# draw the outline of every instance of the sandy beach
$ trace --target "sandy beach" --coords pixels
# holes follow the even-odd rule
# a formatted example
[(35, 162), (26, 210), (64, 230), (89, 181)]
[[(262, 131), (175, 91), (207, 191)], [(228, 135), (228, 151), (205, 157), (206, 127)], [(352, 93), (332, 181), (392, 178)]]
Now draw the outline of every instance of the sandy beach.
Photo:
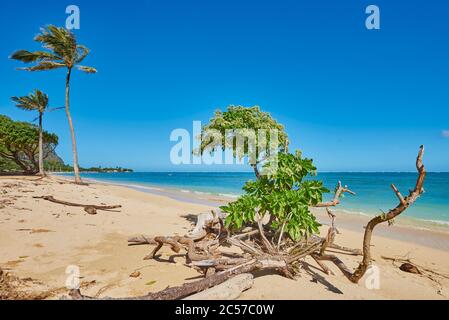
[[(68, 266), (76, 266), (80, 268), (83, 292), (88, 295), (98, 297), (108, 296), (117, 297), (141, 295), (196, 279), (200, 276), (196, 271), (184, 266), (185, 260), (182, 254), (175, 254), (167, 247), (163, 247), (161, 256), (155, 260), (142, 260), (154, 247), (149, 245), (137, 246), (128, 246), (127, 240), (129, 236), (144, 234), (155, 235), (184, 235), (191, 229), (196, 215), (214, 209), (212, 203), (224, 199), (211, 199), (210, 204), (193, 201), (185, 201), (161, 194), (154, 194), (125, 187), (100, 183), (91, 183), (87, 186), (76, 185), (63, 178), (53, 176), (40, 180), (36, 177), (0, 177), (0, 267), (5, 271), (22, 279), (26, 290), (52, 290), (56, 293), (48, 299), (57, 299), (68, 291), (65, 287), (67, 277), (66, 270)], [(350, 283), (334, 266), (328, 265), (336, 275), (327, 275), (317, 269), (315, 261), (309, 260), (310, 268), (304, 269), (296, 280), (290, 280), (274, 274), (257, 273), (254, 286), (239, 297), (243, 299), (449, 299), (449, 234), (443, 230), (425, 230), (403, 225), (378, 227), (373, 238), (373, 256), (380, 273), (379, 289), (367, 289), (364, 279), (357, 284)], [(346, 247), (361, 248), (363, 235), (363, 227), (370, 217), (352, 216), (339, 213), (337, 219), (338, 234), (336, 242)], [(98, 211), (98, 215), (89, 215), (80, 208), (61, 205), (33, 197), (46, 195), (72, 202), (96, 204), (121, 205), (120, 209), (108, 211)], [(416, 264), (429, 271), (420, 275), (399, 271), (399, 264), (381, 257), (409, 258)], [(361, 257), (339, 254), (340, 258), (352, 269), (356, 266)], [(315, 210), (321, 224), (321, 234), (326, 234), (328, 219), (323, 210)]]

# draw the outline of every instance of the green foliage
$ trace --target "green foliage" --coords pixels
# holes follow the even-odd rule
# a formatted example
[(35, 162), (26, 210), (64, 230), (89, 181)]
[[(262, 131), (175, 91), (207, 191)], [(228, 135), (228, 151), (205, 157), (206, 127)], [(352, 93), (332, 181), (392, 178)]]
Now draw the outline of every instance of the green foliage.
[(21, 171), (20, 168), (15, 162), (8, 159), (4, 158), (0, 156), (0, 173), (3, 172), (9, 172), (7, 173), (14, 172), (19, 172)]
[[(38, 165), (37, 160), (38, 151), (39, 131), (36, 126), (25, 122), (14, 121), (7, 117), (0, 114), (0, 157), (6, 160), (10, 163), (11, 160), (26, 173), (34, 173), (38, 171)], [(58, 143), (58, 137), (54, 134), (43, 131), (43, 137), (44, 149), (47, 153), (54, 150)]]
[(315, 205), (322, 201), (322, 194), (329, 191), (324, 188), (321, 181), (309, 180), (303, 180), (309, 174), (313, 175), (316, 169), (313, 165), (312, 160), (302, 158), (298, 151), (295, 155), (282, 153), (278, 155), (278, 168), (275, 172), (264, 175), (258, 180), (247, 182), (243, 189), (245, 190), (246, 194), (236, 201), (228, 206), (222, 207), (223, 211), (228, 212), (229, 214), (226, 221), (227, 227), (232, 227), (241, 228), (244, 222), (255, 222), (255, 213), (257, 212), (260, 217), (267, 213), (272, 216), (272, 229), (276, 231), (280, 230), (281, 226), (286, 222), (285, 229), (292, 239), (297, 240), (303, 235), (317, 232), (319, 225), (309, 210), (309, 206)]
[[(284, 230), (292, 240), (297, 240), (306, 235), (318, 232), (319, 224), (308, 208), (322, 201), (323, 193), (329, 192), (320, 181), (305, 179), (306, 177), (316, 175), (316, 169), (311, 159), (302, 158), (300, 151), (293, 154), (287, 153), (288, 145), (288, 138), (283, 125), (274, 120), (269, 113), (261, 111), (258, 106), (248, 108), (240, 106), (230, 106), (225, 112), (217, 111), (209, 123), (202, 128), (202, 140), (200, 149), (201, 153), (214, 151), (218, 148), (232, 148), (234, 157), (242, 158), (250, 155), (250, 145), (246, 142), (242, 147), (236, 144), (235, 130), (240, 129), (256, 132), (255, 141), (257, 148), (256, 162), (250, 162), (255, 172), (257, 180), (247, 182), (244, 187), (245, 194), (236, 200), (220, 208), (227, 213), (226, 226), (232, 229), (241, 229), (244, 225), (254, 223), (266, 214), (270, 215), (270, 226), (273, 231), (278, 233)], [(267, 139), (268, 149), (263, 150), (274, 154), (266, 154), (267, 159), (258, 159), (261, 155), (259, 148), (261, 146), (257, 130), (266, 130), (268, 134)], [(270, 130), (277, 130), (278, 144), (274, 149), (273, 144), (270, 140)], [(263, 163), (261, 175), (258, 166)], [(220, 139), (213, 137), (218, 131)], [(228, 143), (231, 138), (232, 144)]]
[[(226, 149), (226, 139), (232, 139), (232, 144), (228, 143), (232, 147), (234, 156), (241, 158), (248, 155), (249, 147), (247, 143), (243, 145), (241, 149), (238, 149), (236, 144), (235, 135), (229, 134), (231, 130), (239, 130), (244, 133), (248, 129), (253, 131), (258, 130), (267, 130), (267, 140), (268, 150), (273, 150), (272, 144), (268, 130), (276, 130), (278, 134), (278, 144), (276, 152), (285, 150), (288, 145), (288, 138), (283, 126), (273, 119), (269, 113), (261, 111), (258, 106), (249, 107), (237, 106), (229, 106), (226, 111), (216, 111), (214, 117), (210, 119), (209, 123), (202, 128), (203, 138), (200, 149), (201, 153), (208, 151), (213, 151), (218, 148)], [(221, 136), (221, 140), (215, 140), (211, 137), (208, 138), (207, 132), (217, 131)], [(256, 132), (255, 141), (255, 145), (259, 146), (259, 137)], [(259, 158), (259, 150), (257, 150), (256, 158)]]
[(315, 175), (316, 169), (311, 159), (302, 158), (301, 154), (298, 150), (295, 154), (278, 153), (278, 170), (263, 175), (257, 181), (248, 181), (243, 188), (246, 193), (237, 200), (220, 208), (227, 213), (226, 224), (227, 228), (241, 229), (246, 223), (255, 223), (257, 218), (269, 214), (272, 222), (270, 226), (274, 232), (279, 232), (285, 222), (285, 231), (292, 240), (297, 240), (306, 235), (318, 232), (319, 224), (309, 210), (309, 206), (315, 205), (321, 202), (323, 193), (330, 192), (323, 185), (321, 181), (311, 180), (304, 180), (309, 175)]

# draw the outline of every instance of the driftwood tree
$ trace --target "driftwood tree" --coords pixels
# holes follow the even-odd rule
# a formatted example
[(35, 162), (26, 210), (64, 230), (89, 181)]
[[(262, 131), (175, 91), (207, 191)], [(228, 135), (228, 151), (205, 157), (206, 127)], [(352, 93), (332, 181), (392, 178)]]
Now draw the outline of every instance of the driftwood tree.
[[(276, 172), (264, 173), (255, 168), (256, 181), (248, 182), (244, 188), (246, 194), (227, 206), (221, 207), (223, 212), (200, 216), (194, 232), (185, 236), (141, 236), (129, 238), (129, 245), (146, 244), (157, 245), (145, 259), (152, 259), (165, 244), (177, 253), (185, 249), (186, 265), (195, 269), (204, 275), (204, 279), (132, 299), (180, 299), (218, 285), (239, 274), (260, 270), (271, 270), (289, 278), (293, 278), (300, 273), (305, 257), (311, 256), (326, 274), (331, 272), (324, 262), (328, 261), (336, 265), (351, 282), (357, 283), (369, 268), (372, 261), (370, 247), (373, 230), (378, 224), (390, 221), (410, 207), (423, 192), (423, 185), (426, 173), (422, 161), (424, 149), (422, 145), (417, 157), (416, 164), (418, 175), (416, 184), (407, 197), (403, 197), (393, 184), (392, 188), (399, 200), (399, 204), (393, 209), (372, 219), (366, 226), (362, 250), (342, 247), (334, 243), (336, 238), (335, 215), (328, 208), (337, 206), (343, 193), (355, 194), (347, 187), (338, 182), (333, 200), (323, 203), (322, 194), (327, 191), (320, 181), (303, 179), (316, 171), (311, 160), (302, 158), (300, 153), (290, 154), (283, 151), (278, 154)], [(311, 207), (325, 207), (331, 220), (326, 237), (319, 237), (318, 232), (319, 224), (309, 209)], [(355, 255), (361, 255), (362, 259), (358, 267), (352, 271), (335, 255), (328, 252), (338, 250)], [(75, 299), (90, 299), (74, 289), (70, 296)], [(239, 249), (240, 253), (231, 254), (220, 249), (231, 246)]]

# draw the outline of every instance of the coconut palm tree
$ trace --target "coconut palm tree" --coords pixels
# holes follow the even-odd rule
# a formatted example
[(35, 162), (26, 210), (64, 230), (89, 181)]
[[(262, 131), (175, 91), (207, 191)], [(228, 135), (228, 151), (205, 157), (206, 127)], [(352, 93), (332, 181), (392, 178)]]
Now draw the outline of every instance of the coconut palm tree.
[(38, 145), (39, 151), (39, 174), (44, 177), (45, 173), (44, 171), (43, 152), (43, 114), (48, 110), (48, 104), (49, 100), (48, 95), (39, 90), (35, 90), (35, 91), (26, 96), (18, 97), (12, 97), (11, 99), (15, 102), (17, 107), (24, 110), (31, 111), (38, 111), (39, 129), (39, 141)]
[(76, 183), (81, 184), (82, 182), (79, 173), (77, 146), (72, 118), (70, 112), (70, 80), (73, 68), (75, 68), (86, 73), (97, 73), (96, 68), (79, 65), (90, 52), (88, 48), (83, 45), (77, 44), (75, 36), (72, 32), (62, 27), (58, 27), (50, 25), (41, 29), (41, 33), (36, 36), (34, 40), (41, 43), (45, 51), (36, 51), (32, 52), (24, 50), (20, 50), (12, 54), (11, 58), (26, 63), (35, 63), (34, 66), (19, 69), (30, 71), (43, 71), (66, 68), (65, 108), (71, 134), (73, 155), (73, 164)]

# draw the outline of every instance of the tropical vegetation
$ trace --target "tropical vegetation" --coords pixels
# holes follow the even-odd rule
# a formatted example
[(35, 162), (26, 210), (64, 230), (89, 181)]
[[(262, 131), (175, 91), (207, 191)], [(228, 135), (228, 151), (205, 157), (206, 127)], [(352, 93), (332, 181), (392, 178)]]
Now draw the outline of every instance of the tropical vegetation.
[[(228, 228), (239, 230), (246, 225), (256, 223), (263, 217), (268, 216), (269, 226), (274, 233), (278, 235), (279, 243), (284, 232), (295, 242), (302, 237), (318, 232), (319, 224), (308, 208), (322, 202), (323, 194), (329, 192), (320, 181), (304, 178), (316, 175), (316, 169), (311, 159), (303, 158), (300, 151), (293, 153), (288, 153), (288, 138), (283, 125), (279, 123), (267, 112), (262, 112), (258, 106), (248, 108), (240, 106), (231, 106), (225, 111), (217, 111), (212, 119), (203, 128), (203, 135), (207, 137), (207, 131), (213, 129), (222, 132), (223, 140), (211, 144), (211, 140), (204, 140), (201, 146), (201, 153), (210, 152), (219, 147), (224, 148), (231, 147), (235, 156), (242, 158), (249, 158), (251, 147), (248, 142), (239, 147), (235, 142), (226, 146), (226, 139), (237, 139), (237, 137), (229, 137), (229, 130), (234, 128), (253, 130), (273, 130), (277, 131), (278, 148), (272, 157), (263, 157), (261, 150), (257, 147), (257, 160), (251, 165), (257, 178), (247, 182), (243, 188), (246, 193), (234, 201), (220, 208), (228, 215), (225, 221)], [(256, 134), (256, 145), (260, 146), (259, 142), (260, 136)], [(266, 144), (270, 144), (269, 134), (266, 138)]]
[(49, 157), (53, 152), (58, 143), (58, 138), (55, 134), (44, 131), (40, 131), (39, 127), (26, 122), (14, 121), (8, 117), (0, 114), (0, 171), (21, 171), (27, 174), (35, 174), (39, 172), (39, 136), (42, 135), (42, 156), (43, 160)]

